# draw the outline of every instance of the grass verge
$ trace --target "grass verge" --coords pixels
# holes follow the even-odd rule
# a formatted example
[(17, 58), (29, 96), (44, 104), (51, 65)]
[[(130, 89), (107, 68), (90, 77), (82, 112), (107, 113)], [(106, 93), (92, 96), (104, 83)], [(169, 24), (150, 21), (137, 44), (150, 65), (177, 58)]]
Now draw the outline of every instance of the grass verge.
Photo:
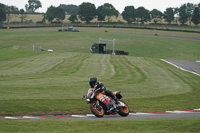
[(40, 132), (44, 133), (46, 132), (50, 133), (57, 132), (70, 132), (70, 133), (74, 132), (91, 133), (96, 132), (100, 133), (111, 132), (117, 133), (119, 132), (128, 133), (132, 132), (147, 133), (180, 133), (184, 132), (185, 133), (200, 132), (200, 128), (199, 126), (200, 122), (200, 118), (194, 118), (192, 119), (169, 119), (147, 120), (62, 120), (58, 119), (50, 120), (0, 120), (0, 124), (1, 126), (0, 128), (1, 132), (10, 132), (14, 133), (23, 132)]

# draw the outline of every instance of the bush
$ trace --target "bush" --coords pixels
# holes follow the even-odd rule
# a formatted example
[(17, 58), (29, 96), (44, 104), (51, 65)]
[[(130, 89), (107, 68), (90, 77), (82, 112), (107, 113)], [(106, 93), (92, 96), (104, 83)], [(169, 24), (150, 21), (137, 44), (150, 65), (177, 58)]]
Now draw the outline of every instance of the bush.
[(62, 22), (54, 21), (50, 23), (56, 25), (62, 24)]
[(41, 21), (37, 21), (36, 24), (44, 24), (46, 22)]

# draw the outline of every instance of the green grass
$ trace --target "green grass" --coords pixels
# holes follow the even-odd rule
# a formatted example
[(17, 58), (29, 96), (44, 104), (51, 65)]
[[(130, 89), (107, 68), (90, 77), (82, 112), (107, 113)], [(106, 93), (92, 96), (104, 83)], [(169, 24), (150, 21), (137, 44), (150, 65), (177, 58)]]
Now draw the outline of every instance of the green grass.
[(23, 50), (7, 50), (3, 49), (5, 50), (0, 50), (0, 58), (1, 56), (0, 61), (5, 61), (12, 60), (14, 59), (27, 57), (36, 55), (43, 54), (43, 53), (39, 51), (25, 50), (27, 51)]
[[(91, 43), (98, 42), (99, 37), (111, 39), (116, 38), (116, 49), (121, 50), (128, 51), (130, 56), (142, 57), (176, 59), (194, 60), (198, 60), (200, 54), (198, 50), (200, 48), (198, 40), (181, 39), (156, 36), (133, 35), (131, 34), (110, 33), (96, 32), (81, 32), (77, 33), (67, 32), (43, 31), (16, 32), (0, 32), (1, 38), (0, 43), (4, 45), (0, 46), (1, 49), (10, 49), (14, 46), (19, 46), (19, 49), (31, 50), (33, 45), (37, 45), (47, 49), (52, 49), (56, 52), (75, 52), (88, 53), (90, 46), (93, 44)], [(197, 37), (200, 36), (197, 34), (191, 34)], [(138, 32), (136, 31), (128, 31), (129, 32)], [(117, 29), (120, 30), (122, 29)], [(110, 48), (111, 50), (111, 45)]]
[(28, 132), (32, 133), (33, 132), (40, 132), (44, 133), (46, 132), (50, 133), (59, 132), (68, 132), (73, 133), (71, 132), (92, 133), (96, 132), (101, 133), (110, 132), (117, 133), (121, 132), (126, 133), (134, 132), (145, 133), (180, 133), (184, 132), (185, 133), (200, 132), (200, 128), (199, 126), (200, 122), (200, 118), (195, 118), (191, 119), (169, 119), (147, 120), (95, 120), (57, 120), (59, 119), (50, 120), (0, 120), (0, 131), (5, 133), (10, 132), (15, 133)]
[[(199, 76), (184, 72), (160, 60), (160, 58), (182, 60), (199, 60), (200, 55), (199, 50), (199, 41), (186, 39), (181, 39), (162, 37), (148, 36), (128, 34), (97, 32), (81, 32), (77, 33), (69, 32), (43, 31), (26, 31), (24, 28), (22, 31), (16, 30), (12, 30), (4, 32), (0, 32), (1, 53), (0, 66), (0, 106), (0, 114), (25, 113), (31, 114), (40, 112), (89, 113), (89, 108), (85, 101), (79, 98), (86, 93), (89, 86), (88, 83), (89, 78), (96, 76), (105, 84), (107, 88), (113, 91), (117, 90), (121, 90), (124, 96), (125, 100), (129, 105), (132, 112), (163, 111), (170, 110), (199, 108), (200, 104), (199, 91)], [(116, 49), (128, 51), (130, 56), (119, 56), (107, 55), (91, 54), (89, 48), (93, 42), (97, 42), (99, 37), (112, 39), (116, 38)], [(53, 53), (37, 51), (32, 51), (32, 45), (36, 45), (41, 46), (46, 49), (54, 49)], [(123, 32), (132, 32), (128, 29), (123, 29)], [(109, 30), (116, 32), (116, 29)], [(79, 106), (72, 106), (75, 104)], [(91, 30), (97, 30), (96, 28)]]
[[(147, 111), (162, 111), (180, 109), (198, 108), (200, 99), (198, 93), (199, 77), (179, 70), (157, 59), (136, 57), (120, 56), (105, 55), (77, 54), (79, 53), (57, 54), (51, 53), (32, 57), (19, 59), (12, 61), (7, 61), (2, 63), (0, 72), (1, 74), (0, 84), (1, 92), (1, 99), (0, 101), (2, 114), (18, 113), (53, 112), (63, 112), (86, 113), (90, 111), (85, 101), (80, 99), (81, 96), (87, 92), (88, 84), (88, 78), (98, 75), (99, 79), (111, 90), (121, 90), (126, 100), (130, 107), (132, 112)], [(74, 103), (79, 106), (72, 106), (69, 102)], [(185, 77), (180, 77), (179, 75), (183, 76)]]
[[(115, 91), (121, 90), (124, 97), (124, 101), (129, 105), (131, 112), (151, 112), (171, 110), (180, 110), (200, 108), (200, 92), (199, 88), (200, 84), (200, 77), (178, 69), (160, 60), (159, 58), (181, 60), (199, 60), (200, 56), (199, 50), (200, 48), (199, 41), (194, 40), (173, 38), (114, 33), (96, 32), (81, 32), (77, 33), (67, 32), (57, 32), (50, 29), (45, 29), (45, 31), (37, 31), (40, 29), (18, 29), (14, 30), (10, 30), (2, 30), (0, 33), (0, 107), (0, 115), (27, 114), (25, 115), (43, 113), (50, 114), (54, 113), (65, 114), (90, 113), (89, 107), (86, 103), (86, 101), (81, 99), (81, 96), (87, 93), (89, 86), (88, 82), (89, 78), (94, 76), (104, 83), (109, 90)], [(149, 132), (200, 132), (199, 126), (199, 118), (192, 118), (190, 119), (173, 119), (151, 120), (62, 120), (58, 119), (50, 120), (0, 120), (0, 131), (3, 132), (96, 132), (105, 132), (109, 131), (116, 132), (140, 132), (144, 133)], [(89, 48), (93, 42), (97, 42), (99, 37), (111, 39), (116, 38), (116, 49), (130, 52), (128, 56), (91, 54)], [(54, 49), (53, 53), (38, 51), (32, 51), (32, 45), (36, 45), (41, 46), (46, 49)], [(144, 30), (119, 29), (128, 33), (143, 32), (154, 33)], [(176, 35), (198, 37), (198, 34), (178, 33)], [(90, 128), (90, 126), (95, 127), (103, 127), (97, 131), (96, 128)], [(116, 32), (118, 29), (109, 29), (109, 31)], [(94, 28), (93, 31), (99, 30), (104, 31), (105, 29), (98, 29)], [(170, 32), (162, 32), (162, 34), (170, 34)], [(82, 30), (88, 30), (83, 27)]]

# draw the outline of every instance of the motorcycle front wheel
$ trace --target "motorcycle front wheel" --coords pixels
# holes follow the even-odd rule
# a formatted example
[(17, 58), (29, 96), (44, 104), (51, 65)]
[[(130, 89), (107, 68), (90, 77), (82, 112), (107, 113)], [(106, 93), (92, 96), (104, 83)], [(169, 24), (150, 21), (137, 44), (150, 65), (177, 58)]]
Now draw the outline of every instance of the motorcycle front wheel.
[(126, 106), (122, 107), (119, 107), (119, 112), (117, 113), (121, 116), (125, 117), (129, 115), (129, 108), (127, 104), (123, 101), (119, 101), (121, 102)]
[(97, 106), (96, 103), (91, 103), (90, 105), (90, 109), (93, 114), (97, 117), (103, 117), (105, 112), (104, 111), (103, 107), (100, 105)]

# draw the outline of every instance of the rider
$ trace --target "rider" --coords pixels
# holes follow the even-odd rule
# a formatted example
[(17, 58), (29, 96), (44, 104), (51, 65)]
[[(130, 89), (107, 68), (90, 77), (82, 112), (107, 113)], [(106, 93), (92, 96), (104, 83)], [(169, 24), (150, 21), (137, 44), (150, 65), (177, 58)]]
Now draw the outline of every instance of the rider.
[[(113, 99), (114, 99), (117, 106), (119, 103), (118, 99), (116, 97), (111, 91), (107, 90), (106, 89), (106, 88), (103, 83), (97, 81), (99, 80), (95, 77), (91, 78), (90, 77), (89, 83), (91, 88), (87, 91), (90, 92), (95, 88), (96, 88), (96, 91), (99, 92), (103, 92), (104, 90), (105, 94), (105, 95), (109, 96)], [(112, 108), (111, 109), (112, 111)]]

